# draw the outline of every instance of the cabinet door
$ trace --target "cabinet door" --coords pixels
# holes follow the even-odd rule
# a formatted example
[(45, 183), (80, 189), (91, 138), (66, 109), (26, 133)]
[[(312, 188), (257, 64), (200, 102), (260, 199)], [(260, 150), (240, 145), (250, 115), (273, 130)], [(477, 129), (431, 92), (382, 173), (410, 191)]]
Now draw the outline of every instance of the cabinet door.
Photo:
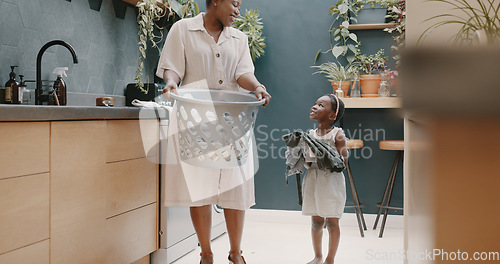
[(49, 171), (49, 139), (50, 123), (46, 122), (2, 122), (0, 125), (0, 155), (0, 169), (1, 167), (0, 179), (18, 176), (41, 173)]
[(157, 164), (152, 163), (145, 158), (136, 159), (109, 163), (107, 164), (106, 185), (106, 204), (106, 214), (107, 218), (153, 203), (157, 202), (158, 191), (158, 179)]
[(157, 155), (158, 145), (158, 120), (112, 120), (107, 122), (107, 161), (110, 162), (141, 158), (146, 157), (153, 161)]
[(49, 173), (39, 174), (0, 180), (0, 255), (9, 251), (17, 249), (49, 238)]
[(107, 220), (108, 244), (108, 250), (107, 254), (108, 260), (104, 263), (131, 263), (157, 250), (157, 210), (157, 204), (155, 203), (111, 218)]
[(50, 234), (51, 242), (51, 264), (106, 263), (106, 219), (105, 210), (106, 206), (105, 183), (106, 161), (106, 121), (65, 121), (63, 122), (52, 122), (51, 133), (51, 226)]

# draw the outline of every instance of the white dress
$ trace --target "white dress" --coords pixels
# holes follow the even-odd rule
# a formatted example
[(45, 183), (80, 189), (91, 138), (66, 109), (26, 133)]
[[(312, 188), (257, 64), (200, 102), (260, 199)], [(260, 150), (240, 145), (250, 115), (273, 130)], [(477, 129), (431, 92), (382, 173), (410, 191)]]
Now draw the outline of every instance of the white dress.
[[(344, 176), (342, 172), (331, 172), (327, 170), (319, 170), (315, 162), (313, 162), (305, 175), (303, 183), (303, 199), (302, 214), (305, 215), (318, 216), (328, 218), (341, 218), (343, 213), (346, 201), (346, 188)], [(336, 127), (324, 136), (317, 136), (317, 130), (310, 130), (309, 135), (326, 143), (332, 146), (335, 146), (335, 135), (343, 129)], [(306, 161), (313, 161), (315, 158), (311, 151)]]
[[(197, 17), (180, 20), (173, 25), (167, 36), (158, 65), (156, 75), (162, 78), (164, 70), (172, 70), (178, 74), (182, 81), (182, 86), (201, 81), (206, 81), (210, 89), (218, 89), (238, 91), (247, 91), (240, 88), (236, 81), (240, 76), (246, 73), (253, 73), (254, 69), (248, 46), (248, 40), (245, 34), (238, 30), (230, 27), (225, 27), (221, 33), (217, 43), (207, 32), (203, 24), (203, 17), (204, 13), (200, 13)], [(175, 114), (170, 114), (170, 121), (168, 141), (165, 188), (165, 193), (163, 198), (165, 206), (199, 206), (211, 204), (216, 204), (224, 208), (244, 210), (248, 209), (255, 204), (254, 191), (254, 159), (251, 147), (249, 151), (249, 156), (246, 163), (242, 168), (226, 169), (216, 169), (193, 166), (179, 160), (177, 141), (175, 134), (176, 120)]]

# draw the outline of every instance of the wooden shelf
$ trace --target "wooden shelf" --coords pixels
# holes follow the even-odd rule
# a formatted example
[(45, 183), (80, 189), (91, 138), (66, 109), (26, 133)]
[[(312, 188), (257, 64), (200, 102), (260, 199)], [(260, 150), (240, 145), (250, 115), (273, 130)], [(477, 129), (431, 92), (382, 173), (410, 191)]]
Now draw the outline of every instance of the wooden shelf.
[[(400, 23), (380, 23), (378, 24), (350, 24), (348, 29), (351, 30), (359, 30), (374, 29), (378, 29), (393, 28)], [(341, 27), (342, 29), (342, 26)]]
[(384, 97), (386, 98), (379, 97), (376, 97), (372, 98), (341, 98), (345, 105), (345, 108), (401, 108), (401, 98), (397, 97)]

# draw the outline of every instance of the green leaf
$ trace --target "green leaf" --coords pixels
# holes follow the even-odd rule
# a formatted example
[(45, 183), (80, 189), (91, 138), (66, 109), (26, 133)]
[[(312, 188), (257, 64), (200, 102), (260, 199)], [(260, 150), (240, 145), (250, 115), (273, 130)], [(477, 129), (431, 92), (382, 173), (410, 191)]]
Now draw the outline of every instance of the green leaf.
[(344, 48), (339, 46), (335, 46), (332, 50), (332, 54), (336, 57), (334, 58), (338, 58), (344, 51)]
[(349, 64), (353, 63), (355, 59), (355, 56), (347, 56), (346, 58)]
[(195, 0), (194, 3), (196, 15), (200, 13), (199, 6)]
[(321, 49), (319, 49), (315, 56), (314, 61), (315, 64), (317, 60), (321, 53)]
[(349, 36), (349, 38), (356, 42), (357, 43), (358, 42), (357, 39), (357, 35), (353, 33), (350, 33)]
[(349, 49), (350, 50), (355, 54), (357, 51), (356, 47), (352, 44), (348, 44), (347, 46)]
[(341, 14), (346, 14), (348, 12), (349, 8), (347, 4), (344, 3), (338, 6), (339, 12)]

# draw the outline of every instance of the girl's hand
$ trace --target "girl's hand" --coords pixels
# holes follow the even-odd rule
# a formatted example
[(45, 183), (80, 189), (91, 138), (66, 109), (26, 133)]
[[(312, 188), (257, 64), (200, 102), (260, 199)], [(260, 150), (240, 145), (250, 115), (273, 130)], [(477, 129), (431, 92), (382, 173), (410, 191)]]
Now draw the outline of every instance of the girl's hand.
[(172, 92), (175, 94), (177, 94), (178, 85), (173, 80), (169, 79), (167, 79), (165, 87), (162, 92), (162, 96), (166, 96), (166, 97), (169, 101), (171, 98), (170, 93)]
[(271, 96), (264, 87), (263, 85), (258, 85), (254, 92), (256, 97), (259, 101), (263, 99), (265, 100), (265, 104), (264, 102), (263, 107), (266, 107), (269, 103), (271, 99)]

